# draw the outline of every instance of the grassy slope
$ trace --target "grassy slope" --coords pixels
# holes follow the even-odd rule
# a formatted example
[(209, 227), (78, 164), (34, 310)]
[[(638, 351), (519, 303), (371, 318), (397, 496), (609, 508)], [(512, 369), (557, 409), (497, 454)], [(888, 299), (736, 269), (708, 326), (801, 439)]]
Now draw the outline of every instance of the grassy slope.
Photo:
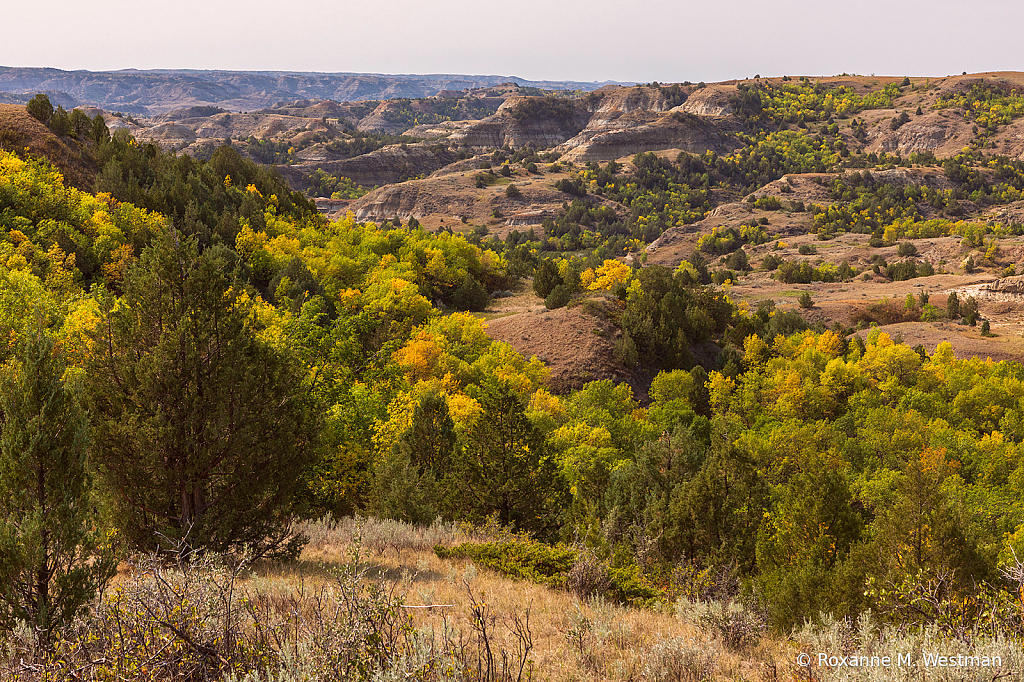
[(62, 139), (55, 135), (43, 124), (28, 114), (24, 106), (11, 104), (0, 104), (0, 148), (13, 151), (27, 151), (29, 154), (49, 159), (63, 174), (68, 183), (80, 189), (91, 191), (95, 181), (96, 171), (95, 165), (87, 152), (80, 148), (74, 141)]

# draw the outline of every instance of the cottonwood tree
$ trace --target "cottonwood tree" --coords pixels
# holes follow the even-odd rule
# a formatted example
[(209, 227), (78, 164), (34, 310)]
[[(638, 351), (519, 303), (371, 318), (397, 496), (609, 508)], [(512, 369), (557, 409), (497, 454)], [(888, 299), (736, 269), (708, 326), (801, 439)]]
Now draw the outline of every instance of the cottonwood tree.
[(319, 426), (297, 361), (259, 339), (257, 325), (239, 291), (211, 251), (199, 254), (194, 240), (180, 241), (173, 231), (158, 237), (128, 273), (123, 298), (115, 303), (109, 295), (101, 302), (101, 322), (92, 339), (93, 355), (88, 364), (88, 396), (95, 423), (95, 458), (100, 472), (111, 490), (119, 525), (132, 545), (146, 548), (180, 546), (225, 551), (247, 544), (261, 551), (298, 550), (297, 544), (286, 540), (294, 493), (300, 488)]
[(90, 503), (91, 480), (87, 472), (88, 421), (75, 393), (65, 380), (65, 362), (53, 342), (41, 329), (29, 329), (20, 364), (7, 364), (0, 391), (0, 408), (3, 420), (0, 429), (0, 628), (11, 628), (18, 619), (31, 625), (44, 644), (58, 625), (68, 621), (116, 571), (116, 560), (109, 544), (95, 532)]

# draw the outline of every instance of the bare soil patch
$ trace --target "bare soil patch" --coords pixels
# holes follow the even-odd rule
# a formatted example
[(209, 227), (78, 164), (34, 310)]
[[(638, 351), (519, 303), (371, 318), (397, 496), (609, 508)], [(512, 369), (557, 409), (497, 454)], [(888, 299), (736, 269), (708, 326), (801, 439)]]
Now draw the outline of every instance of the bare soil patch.
[(611, 310), (612, 303), (591, 299), (586, 303), (549, 311), (541, 305), (530, 311), (520, 312), (488, 322), (487, 332), (493, 339), (508, 343), (527, 357), (535, 356), (544, 361), (552, 372), (548, 387), (554, 393), (565, 393), (580, 388), (588, 381), (607, 380), (630, 383), (636, 393), (639, 384), (631, 371), (615, 358), (614, 343), (621, 333), (606, 316)]

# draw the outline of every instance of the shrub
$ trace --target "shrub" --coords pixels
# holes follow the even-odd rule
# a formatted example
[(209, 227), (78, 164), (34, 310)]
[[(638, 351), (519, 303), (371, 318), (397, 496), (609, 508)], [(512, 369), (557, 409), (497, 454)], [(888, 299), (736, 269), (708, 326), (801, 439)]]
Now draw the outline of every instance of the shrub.
[(660, 639), (644, 658), (643, 679), (653, 682), (709, 682), (714, 680), (717, 667), (714, 654), (705, 647), (682, 638)]
[(521, 197), (521, 192), (514, 184), (510, 184), (506, 187), (505, 194), (506, 198), (515, 199)]
[(813, 245), (804, 243), (800, 245), (797, 252), (801, 255), (813, 255), (817, 254), (817, 250)]
[(453, 544), (460, 535), (455, 525), (437, 518), (430, 525), (418, 525), (397, 520), (368, 517), (344, 517), (336, 520), (329, 514), (321, 518), (294, 522), (291, 528), (292, 534), (308, 537), (307, 548), (315, 552), (329, 548), (337, 548), (354, 544), (373, 549), (382, 555), (387, 549), (399, 551), (408, 549), (418, 551), (430, 550), (439, 545)]
[(333, 571), (333, 579), (317, 585), (266, 589), (263, 582), (238, 580), (250, 564), (247, 556), (191, 555), (171, 566), (144, 556), (132, 559), (124, 580), (65, 631), (51, 650), (32, 650), (31, 631), (22, 627), (0, 647), (0, 678), (35, 682), (69, 679), (121, 680), (125, 682), (150, 682), (154, 680), (223, 680), (227, 682), (283, 682), (287, 680), (459, 680), (470, 669), (483, 680), (522, 682), (532, 676), (529, 612), (514, 611), (506, 617), (507, 636), (499, 646), (496, 616), (470, 592), (469, 617), (471, 632), (447, 629), (441, 638), (427, 637), (412, 627), (400, 590), (382, 575), (372, 580), (359, 565), (358, 547), (348, 562)]
[(581, 181), (564, 178), (557, 181), (554, 185), (555, 189), (561, 192), (575, 196), (582, 197), (587, 194), (585, 187)]
[(549, 309), (556, 309), (566, 306), (570, 301), (572, 297), (572, 290), (568, 285), (560, 284), (553, 288), (549, 294), (545, 299), (545, 306)]
[(520, 536), (508, 541), (480, 543), (466, 542), (449, 549), (441, 546), (434, 547), (435, 554), (440, 558), (468, 558), (479, 564), (514, 578), (527, 580), (556, 587), (566, 586), (569, 572), (577, 561), (577, 552), (570, 547), (560, 544), (552, 546)]
[(917, 268), (917, 264), (912, 260), (907, 260), (896, 263), (885, 265), (885, 274), (891, 281), (904, 281), (918, 277), (919, 273)]
[(715, 284), (720, 285), (727, 281), (736, 281), (736, 275), (731, 271), (726, 269), (715, 272), (712, 278), (712, 280)]
[(607, 566), (587, 550), (579, 551), (563, 544), (548, 545), (521, 535), (506, 536), (503, 540), (491, 542), (466, 542), (451, 548), (440, 546), (433, 548), (439, 558), (468, 558), (479, 564), (508, 576), (555, 587), (598, 594), (605, 588), (611, 598), (621, 603), (642, 606), (664, 598), (665, 594), (647, 580), (638, 566), (632, 563), (621, 566)]
[(677, 616), (696, 625), (707, 634), (715, 637), (728, 649), (734, 651), (756, 645), (767, 628), (764, 618), (744, 607), (741, 603), (734, 601), (690, 601), (682, 598), (676, 604), (676, 612)]
[(585, 599), (592, 596), (601, 596), (608, 592), (611, 585), (607, 564), (591, 551), (583, 548), (579, 553), (568, 574), (566, 584), (567, 589), (581, 599)]
[(811, 294), (805, 290), (800, 296), (798, 300), (800, 308), (808, 309), (813, 307), (814, 303)]
[(899, 300), (892, 298), (868, 305), (866, 310), (855, 314), (852, 320), (854, 324), (862, 322), (866, 324), (873, 322), (883, 325), (902, 322), (919, 321), (922, 311), (916, 307), (908, 310)]
[(899, 243), (897, 250), (898, 255), (902, 257), (908, 257), (916, 255), (918, 251), (916, 247), (912, 242), (907, 241)]
[(773, 196), (763, 196), (754, 200), (754, 208), (762, 210), (773, 211), (781, 210), (782, 205), (779, 199)]
[(664, 593), (649, 582), (643, 575), (640, 568), (635, 564), (630, 563), (626, 565), (617, 567), (613, 566), (609, 570), (611, 585), (609, 593), (612, 598), (622, 603), (638, 606), (649, 605), (664, 598)]
[[(1008, 636), (980, 636), (965, 640), (952, 638), (935, 627), (920, 629), (907, 627), (903, 624), (882, 624), (876, 621), (869, 612), (861, 616), (856, 622), (827, 615), (823, 616), (819, 624), (807, 623), (792, 636), (803, 652), (810, 654), (808, 665), (801, 671), (800, 679), (811, 679), (823, 682), (872, 682), (893, 679), (884, 668), (869, 666), (819, 666), (817, 652), (830, 652), (830, 655), (845, 656), (858, 651), (857, 656), (888, 657), (894, 664), (909, 652), (920, 652), (912, 655), (914, 668), (904, 668), (909, 672), (913, 670), (915, 676), (926, 677), (922, 653), (940, 652), (955, 661), (958, 657), (1000, 657), (1003, 670), (1019, 670), (1023, 653), (1019, 642)], [(959, 668), (950, 668), (948, 675), (936, 675), (934, 679), (958, 680), (964, 682), (989, 682), (998, 677), (997, 668), (964, 666)]]
[(928, 322), (937, 321), (943, 317), (942, 313), (936, 306), (926, 303), (922, 306), (921, 313), (921, 321)]

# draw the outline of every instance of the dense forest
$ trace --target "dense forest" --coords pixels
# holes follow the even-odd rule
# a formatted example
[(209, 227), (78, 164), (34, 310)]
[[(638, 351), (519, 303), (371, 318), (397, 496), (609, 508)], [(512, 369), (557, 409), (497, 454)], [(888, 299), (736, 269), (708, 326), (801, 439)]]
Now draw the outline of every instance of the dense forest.
[[(676, 270), (612, 257), (705, 215), (715, 190), (743, 195), (787, 173), (825, 170), (848, 159), (841, 137), (827, 129), (829, 117), (884, 106), (893, 88), (865, 97), (801, 85), (743, 90), (736, 106), (762, 129), (735, 155), (636, 156), (628, 177), (613, 163), (587, 166), (559, 189), (578, 200), (590, 193), (613, 198), (632, 211), (626, 219), (575, 200), (535, 233), (493, 237), (427, 231), (415, 223), (329, 222), (279, 176), (224, 145), (206, 161), (174, 155), (73, 115), (67, 130), (87, 142), (99, 167), (94, 192), (71, 188), (47, 160), (0, 151), (0, 411), (0, 634), (30, 626), (55, 666), (73, 620), (105, 590), (123, 558), (148, 552), (169, 563), (191, 555), (294, 559), (308, 538), (294, 532), (294, 520), (363, 514), (429, 526), (435, 519), (503, 529), (498, 538), (436, 549), (512, 575), (641, 607), (719, 599), (744, 605), (736, 619), (761, 619), (780, 634), (808, 622), (875, 614), (881, 623), (957, 637), (1024, 636), (1021, 570), (1024, 551), (1024, 369), (1019, 363), (957, 359), (948, 345), (911, 348), (876, 330), (862, 336), (809, 323), (771, 303), (737, 305), (708, 266), (720, 257), (730, 272), (750, 269), (742, 246), (769, 241), (760, 224), (709, 233)], [(960, 199), (996, 203), (1019, 199), (1024, 180), (1021, 162), (991, 158), (994, 173), (977, 174), (980, 150), (968, 151), (935, 167), (958, 185), (950, 190), (884, 184), (865, 172), (822, 186), (841, 207), (809, 207), (820, 240), (859, 231), (888, 244), (939, 232), (980, 240), (1002, 228), (963, 223), (953, 210)], [(626, 364), (649, 373), (649, 394), (638, 398), (627, 383), (598, 380), (559, 396), (548, 391), (546, 365), (490, 338), (479, 315), (492, 296), (528, 281), (550, 309), (570, 304), (599, 309), (623, 331), (615, 351)], [(849, 280), (854, 270), (775, 263), (780, 281)], [(966, 315), (955, 295), (947, 302), (909, 298), (905, 309), (957, 319)], [(249, 671), (268, 661), (237, 650), (220, 665)], [(824, 121), (825, 133), (769, 129), (771, 124)], [(1001, 109), (979, 123), (998, 126)], [(942, 213), (925, 221), (920, 204)], [(997, 101), (1015, 116), (1018, 101)], [(758, 208), (782, 209), (773, 197)]]

